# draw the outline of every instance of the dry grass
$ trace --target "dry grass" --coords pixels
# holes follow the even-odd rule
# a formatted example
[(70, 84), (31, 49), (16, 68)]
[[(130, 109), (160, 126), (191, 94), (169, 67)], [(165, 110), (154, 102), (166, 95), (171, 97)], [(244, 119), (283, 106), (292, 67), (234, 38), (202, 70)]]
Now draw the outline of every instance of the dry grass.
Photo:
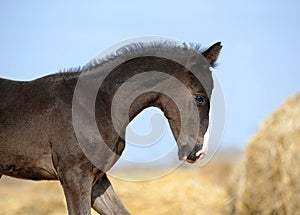
[(0, 197), (1, 195), (0, 206), (1, 209), (0, 214), (3, 215), (40, 215), (44, 214), (53, 215), (57, 215), (66, 214), (65, 204), (62, 191), (58, 182), (36, 182), (3, 177), (0, 182)]
[(227, 198), (225, 189), (226, 179), (230, 170), (230, 164), (225, 162), (223, 163), (219, 162), (217, 163), (213, 163), (202, 169), (196, 168), (180, 169), (164, 177), (152, 181), (135, 183), (122, 181), (117, 181), (113, 180), (114, 186), (123, 202), (132, 214), (144, 215), (153, 214), (159, 215), (168, 214), (180, 215), (185, 214), (224, 214), (224, 206), (228, 198)]
[(249, 145), (243, 162), (237, 170), (233, 177), (232, 186), (230, 190), (230, 194), (233, 199), (232, 204), (230, 209), (232, 214), (275, 214), (294, 215), (300, 211), (300, 126), (300, 94), (292, 97), (269, 117), (262, 125), (259, 132), (254, 136)]
[[(131, 213), (141, 215), (178, 214), (196, 214), (224, 214), (224, 206), (227, 200), (225, 185), (232, 165), (232, 161), (224, 160), (216, 160), (201, 169), (195, 166), (191, 168), (179, 169), (164, 177), (152, 181), (144, 182), (128, 182), (112, 178), (111, 179), (115, 189), (123, 202)], [(1, 214), (4, 215), (20, 214), (25, 215), (39, 215), (48, 214), (52, 215), (67, 214), (64, 197), (60, 186), (58, 182), (34, 182), (3, 177), (0, 182), (0, 193), (1, 197), (0, 202)]]

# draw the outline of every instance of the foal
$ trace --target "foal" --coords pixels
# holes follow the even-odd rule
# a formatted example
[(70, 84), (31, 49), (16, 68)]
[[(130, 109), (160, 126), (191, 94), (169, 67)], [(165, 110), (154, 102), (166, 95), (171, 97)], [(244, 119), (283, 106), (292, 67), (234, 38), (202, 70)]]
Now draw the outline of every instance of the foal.
[[(115, 193), (106, 175), (106, 171), (115, 163), (124, 150), (125, 144), (124, 135), (127, 124), (139, 113), (144, 109), (151, 106), (159, 107), (164, 113), (170, 124), (171, 129), (177, 142), (179, 159), (192, 163), (202, 158), (205, 153), (203, 138), (209, 123), (210, 98), (213, 87), (213, 81), (209, 67), (215, 63), (222, 47), (220, 43), (216, 43), (205, 51), (200, 51), (198, 46), (184, 44), (180, 45), (171, 43), (135, 43), (121, 48), (117, 53), (102, 60), (96, 60), (81, 69), (74, 71), (50, 75), (28, 82), (24, 82), (0, 79), (0, 174), (24, 179), (41, 180), (59, 180), (63, 188), (67, 203), (69, 215), (89, 215), (92, 206), (99, 214), (129, 214)], [(134, 90), (130, 92), (124, 91), (124, 96), (119, 96), (117, 101), (115, 95), (124, 83), (130, 83)], [(95, 98), (90, 100), (96, 82), (101, 79), (102, 83), (94, 94)], [(97, 130), (90, 129), (89, 122), (95, 123)], [(142, 83), (140, 77), (149, 77)], [(92, 105), (88, 106), (87, 101), (95, 101)], [(112, 108), (114, 102), (117, 102), (117, 109)], [(100, 134), (101, 142), (95, 137)], [(118, 125), (116, 130), (114, 119)]]

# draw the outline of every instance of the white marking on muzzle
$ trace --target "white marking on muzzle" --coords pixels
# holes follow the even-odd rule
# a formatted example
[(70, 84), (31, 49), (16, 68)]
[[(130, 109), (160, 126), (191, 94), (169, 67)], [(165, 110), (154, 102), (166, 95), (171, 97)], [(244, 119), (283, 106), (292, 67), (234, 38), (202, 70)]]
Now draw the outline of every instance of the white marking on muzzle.
[(205, 154), (203, 155), (207, 154), (208, 150), (209, 138), (209, 129), (208, 127), (207, 131), (204, 136), (204, 142), (201, 150), (199, 150), (196, 154), (197, 158), (200, 154)]
[(203, 155), (204, 151), (202, 149), (196, 153), (197, 158), (202, 152)]

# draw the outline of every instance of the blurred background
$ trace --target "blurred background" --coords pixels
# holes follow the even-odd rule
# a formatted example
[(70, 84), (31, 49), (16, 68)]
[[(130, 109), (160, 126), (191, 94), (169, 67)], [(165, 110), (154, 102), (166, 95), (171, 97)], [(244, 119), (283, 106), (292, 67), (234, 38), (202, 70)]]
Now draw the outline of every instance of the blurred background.
[[(243, 166), (247, 169), (247, 147), (252, 138), (259, 130), (261, 123), (289, 97), (300, 91), (300, 73), (296, 67), (299, 60), (300, 17), (299, 12), (300, 4), (297, 0), (279, 1), (187, 1), (183, 2), (169, 1), (79, 1), (8, 1), (0, 0), (0, 60), (0, 77), (15, 80), (30, 80), (66, 69), (83, 65), (103, 50), (122, 40), (147, 35), (156, 35), (168, 37), (183, 41), (200, 43), (203, 47), (207, 47), (218, 41), (222, 41), (223, 47), (215, 73), (222, 87), (226, 105), (226, 123), (221, 146), (215, 158), (204, 168), (185, 166), (162, 178), (149, 182), (137, 183), (127, 182), (112, 178), (116, 190), (120, 195), (122, 200), (133, 214), (218, 214), (233, 213), (248, 214), (242, 208), (251, 208), (247, 201), (224, 212), (225, 205), (235, 205), (234, 199), (240, 198), (243, 194), (235, 195), (228, 194), (226, 180), (230, 178), (236, 164)], [(59, 186), (55, 181), (52, 185), (20, 181), (15, 182), (5, 178), (0, 183), (0, 193), (6, 196), (0, 204), (9, 205), (7, 214), (22, 214), (28, 210), (28, 214), (56, 214), (66, 213), (62, 194), (55, 191), (51, 194), (49, 187), (60, 190)], [(149, 130), (149, 123), (140, 123), (149, 121), (149, 111), (133, 129), (142, 135)], [(13, 193), (15, 189), (32, 194), (23, 196), (25, 200), (16, 202), (16, 198), (23, 197)], [(283, 112), (290, 112), (300, 104), (296, 99)], [(271, 132), (266, 138), (276, 145), (276, 139)], [(283, 120), (298, 119), (299, 115), (283, 117)], [(285, 204), (276, 199), (275, 204), (277, 209)], [(153, 194), (152, 197), (143, 195), (141, 189)], [(289, 131), (298, 132), (297, 122)], [(178, 186), (184, 184), (183, 191), (178, 194)], [(204, 209), (212, 209), (211, 213), (200, 213)], [(161, 202), (161, 208), (156, 207), (157, 202)], [(242, 177), (233, 177), (236, 182)], [(166, 133), (168, 137), (172, 139), (172, 134)], [(289, 214), (287, 209), (281, 214)], [(279, 127), (284, 131), (289, 135), (285, 128)], [(294, 144), (300, 140), (293, 139)], [(161, 192), (158, 187), (166, 189)], [(280, 152), (276, 158), (280, 160)], [(46, 189), (48, 194), (44, 200)], [(170, 181), (176, 183), (171, 186)], [(297, 210), (293, 206), (291, 211)], [(128, 153), (129, 157), (135, 155)], [(283, 124), (279, 119), (278, 124)]]

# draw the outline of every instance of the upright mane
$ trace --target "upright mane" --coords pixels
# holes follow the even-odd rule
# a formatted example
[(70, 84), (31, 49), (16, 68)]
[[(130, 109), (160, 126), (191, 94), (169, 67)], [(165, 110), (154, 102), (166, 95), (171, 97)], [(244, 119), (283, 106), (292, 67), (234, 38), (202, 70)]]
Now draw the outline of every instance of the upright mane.
[[(100, 66), (103, 66), (108, 63), (118, 58), (126, 59), (130, 59), (135, 57), (139, 57), (142, 53), (144, 56), (148, 54), (149, 56), (154, 55), (158, 52), (170, 53), (170, 55), (180, 56), (183, 52), (188, 53), (189, 51), (191, 55), (196, 52), (197, 53), (203, 53), (206, 49), (201, 48), (201, 45), (197, 43), (182, 43), (170, 41), (155, 41), (153, 42), (142, 42), (132, 43), (124, 46), (118, 49), (114, 52), (104, 57), (103, 56), (99, 57), (95, 57), (95, 58), (91, 60), (81, 68), (79, 70), (82, 72), (85, 72)], [(78, 71), (78, 69), (74, 70)]]

